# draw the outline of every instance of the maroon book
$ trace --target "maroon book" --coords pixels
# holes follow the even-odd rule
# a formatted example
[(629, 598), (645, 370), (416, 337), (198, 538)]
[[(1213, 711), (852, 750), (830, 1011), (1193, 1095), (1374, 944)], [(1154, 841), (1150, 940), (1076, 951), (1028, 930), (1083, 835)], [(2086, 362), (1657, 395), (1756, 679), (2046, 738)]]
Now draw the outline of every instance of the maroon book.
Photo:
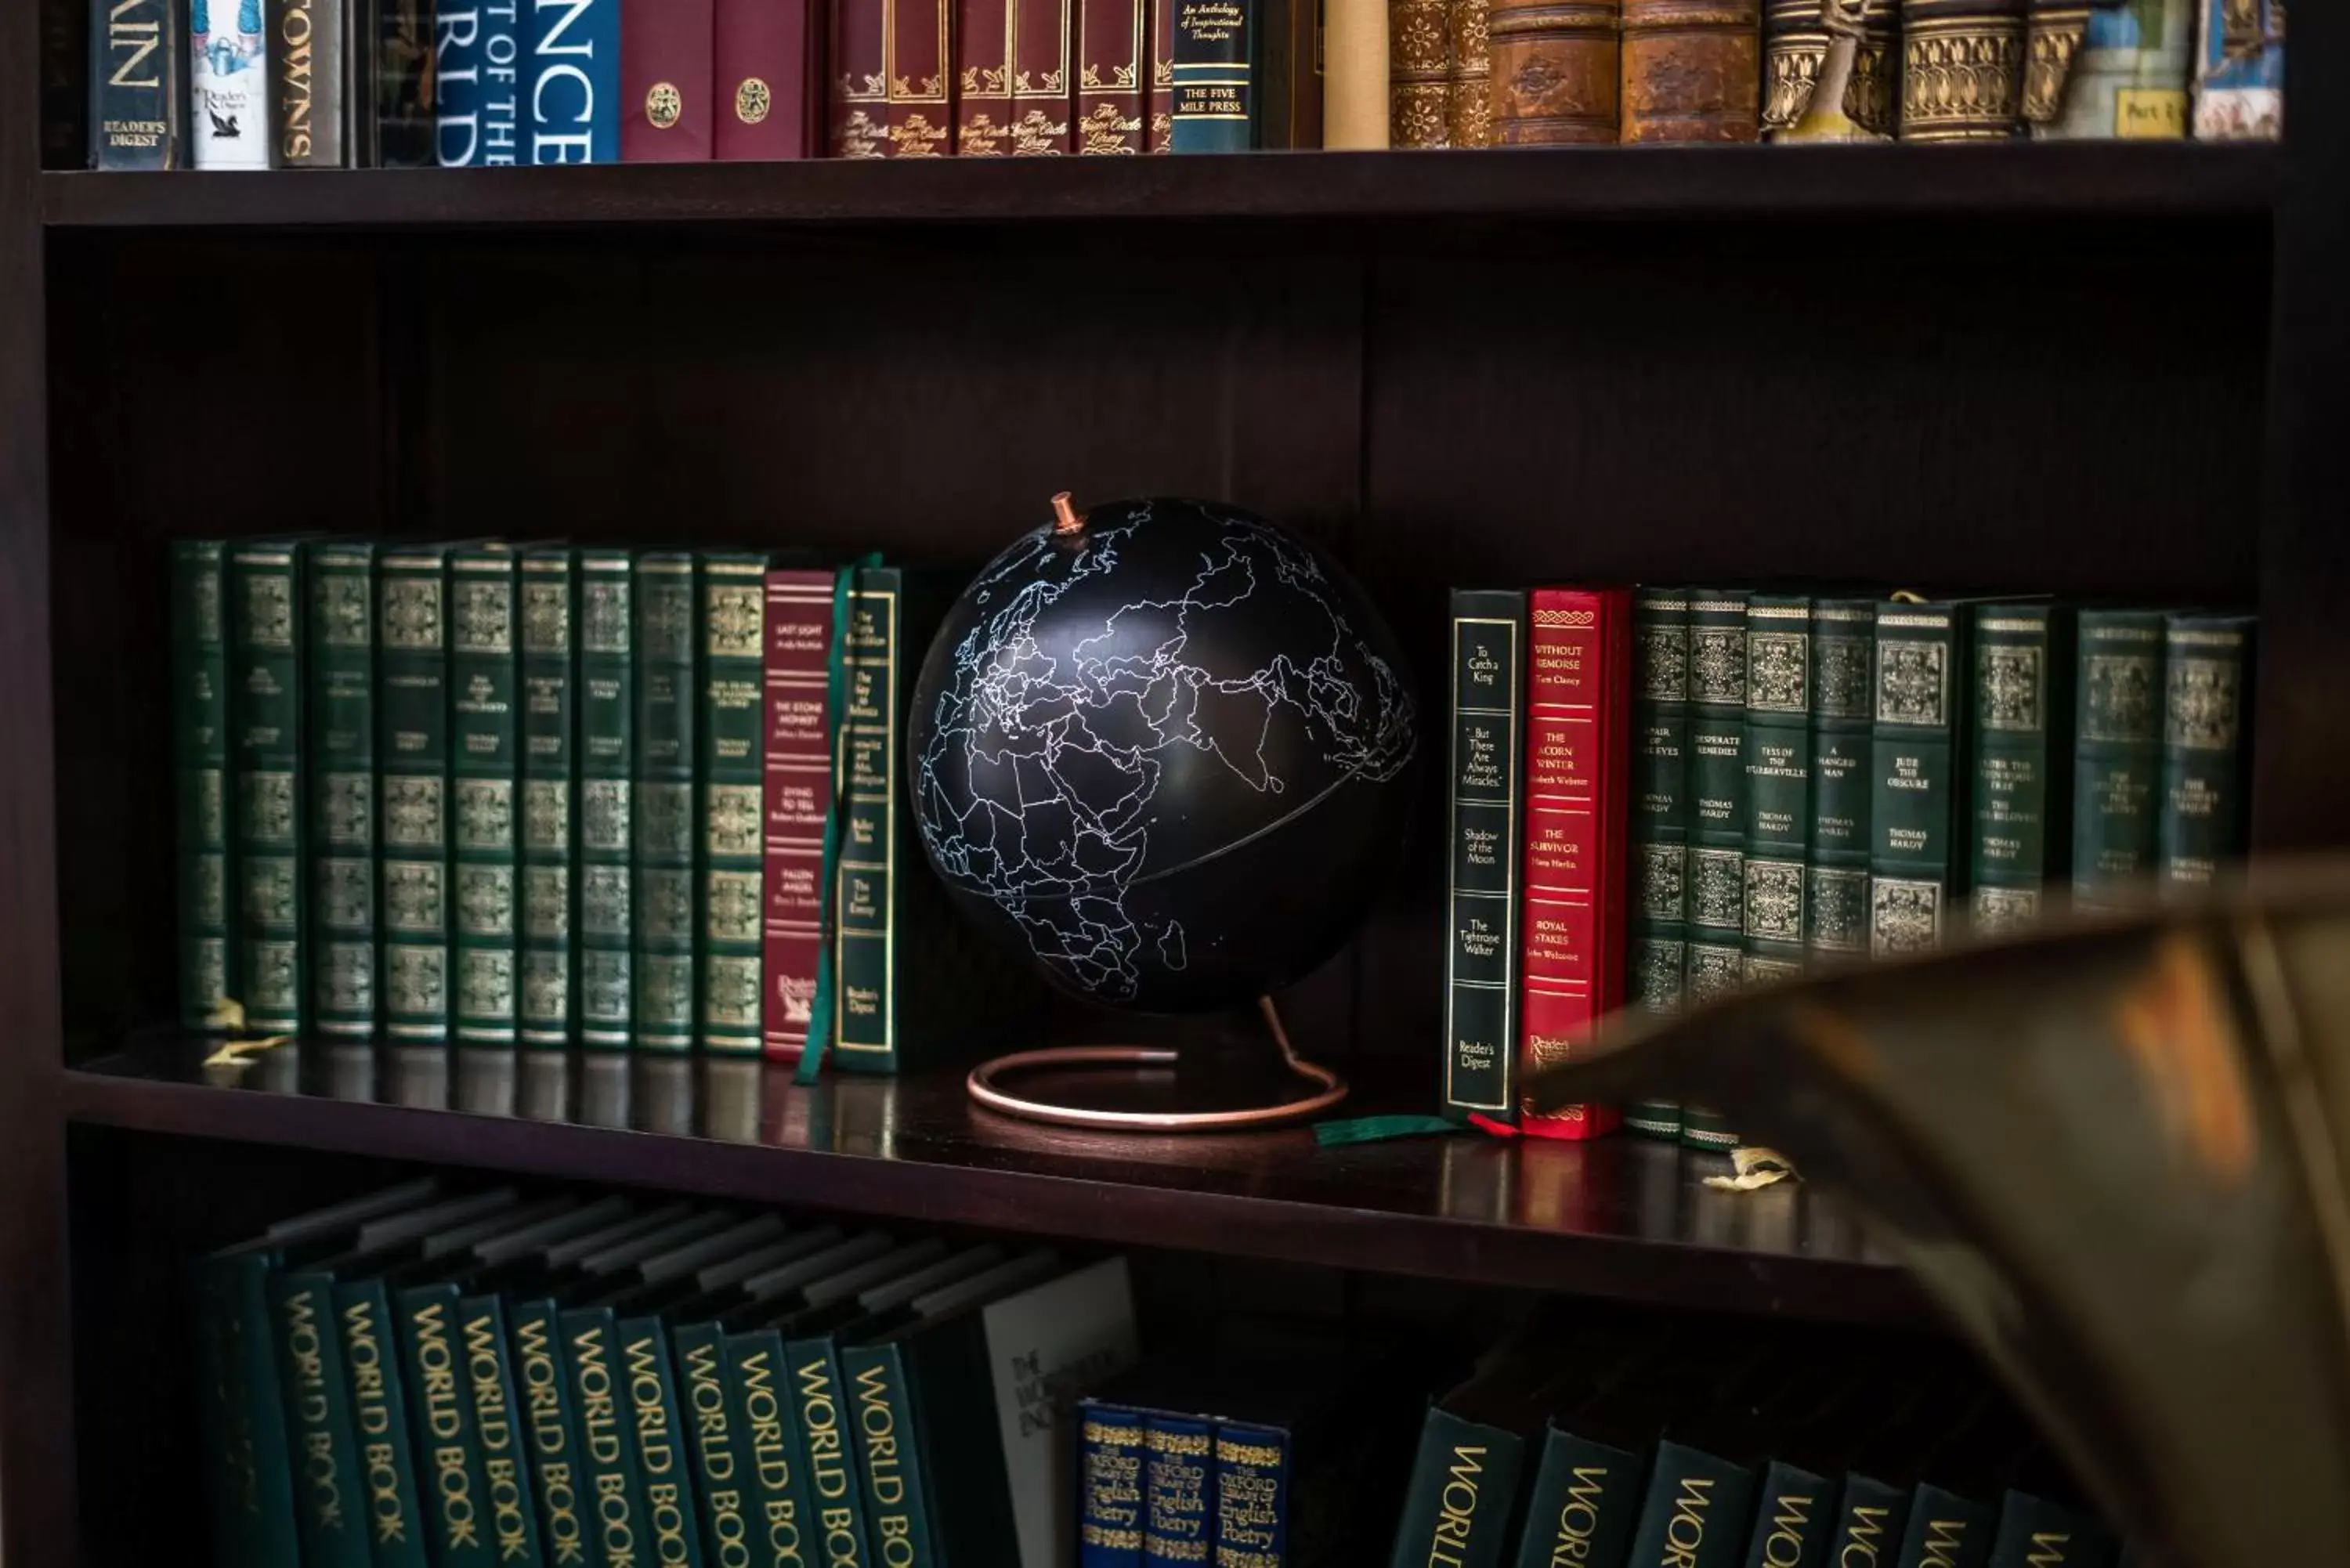
[(827, 151), (831, 157), (879, 158), (889, 155), (887, 69), (889, 23), (888, 0), (832, 0), (827, 41)]
[(819, 897), (825, 824), (831, 804), (830, 718), (827, 710), (827, 676), (834, 605), (834, 574), (828, 571), (775, 569), (764, 576), (763, 925), (763, 1050), (768, 1056), (795, 1057), (806, 1044), (824, 934)]
[(943, 156), (951, 153), (953, 119), (950, 68), (952, 57), (950, 41), (952, 0), (888, 0), (886, 10), (889, 35), (887, 117), (890, 158)]
[(1074, 0), (1013, 0), (1014, 152), (1028, 156), (1067, 154), (1072, 149)]
[(1144, 44), (1148, 0), (1081, 0), (1076, 151), (1086, 155), (1130, 155), (1143, 152), (1148, 64)]
[(810, 0), (713, 0), (713, 157), (727, 161), (798, 159), (808, 155), (806, 109), (808, 81)]
[(1012, 0), (957, 0), (954, 40), (959, 75), (955, 109), (955, 151), (962, 156), (1003, 156), (1011, 152), (1012, 92)]
[(1150, 52), (1150, 83), (1147, 101), (1149, 114), (1148, 151), (1156, 155), (1171, 152), (1174, 21), (1176, 0), (1149, 0)]
[(714, 118), (712, 102), (713, 0), (621, 0), (621, 161), (627, 162), (706, 161), (712, 157)]

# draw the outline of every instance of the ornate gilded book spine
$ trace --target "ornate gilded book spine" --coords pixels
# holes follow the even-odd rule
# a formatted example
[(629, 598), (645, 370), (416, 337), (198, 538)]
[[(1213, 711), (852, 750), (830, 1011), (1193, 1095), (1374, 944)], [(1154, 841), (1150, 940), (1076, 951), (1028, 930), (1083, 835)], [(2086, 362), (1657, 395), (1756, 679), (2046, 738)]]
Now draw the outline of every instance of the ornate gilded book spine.
[(1748, 671), (1744, 743), (1747, 786), (1742, 893), (1745, 983), (1772, 981), (1801, 972), (1804, 950), (1804, 902), (1811, 809), (1810, 681), (1812, 605), (1807, 597), (1755, 594), (1747, 607)]
[[(1690, 711), (1687, 774), (1689, 795), (1686, 909), (1688, 941), (1683, 1001), (1692, 1006), (1734, 993), (1742, 983), (1744, 970), (1743, 873), (1746, 818), (1745, 713), (1748, 681), (1746, 623), (1747, 594), (1735, 589), (1693, 588), (1689, 591)], [(1703, 1106), (1682, 1106), (1681, 1140), (1694, 1147), (1718, 1148), (1734, 1146), (1735, 1135), (1716, 1113)]]
[(237, 941), (242, 968), (236, 992), (249, 1031), (303, 1034), (311, 1022), (304, 968), (308, 910), (305, 881), (303, 546), (290, 540), (239, 543), (232, 554), (230, 578), (234, 591), (230, 651), (236, 787), (235, 876), (243, 905)]
[(888, 91), (885, 109), (890, 157), (900, 158), (943, 156), (952, 152), (953, 111), (951, 96), (952, 58), (949, 41), (952, 0), (888, 0)]
[(1620, 94), (1624, 143), (1752, 142), (1760, 138), (1760, 0), (1623, 0), (1621, 48), (1622, 81)]
[(1981, 935), (2024, 931), (2052, 912), (2070, 841), (2070, 780), (2066, 774), (2072, 659), (2069, 611), (2044, 602), (1978, 606), (1973, 612), (1972, 701), (1975, 737), (1971, 773), (1970, 867), (1971, 928)]
[(620, 156), (623, 162), (707, 161), (712, 150), (714, 14), (712, 0), (621, 0)]
[(1964, 889), (1966, 861), (1956, 842), (1964, 819), (1957, 807), (1967, 780), (1961, 771), (1968, 711), (1957, 688), (1957, 673), (1968, 667), (1965, 607), (1950, 603), (1886, 603), (1877, 607), (1871, 774), (1870, 953), (1881, 959), (1925, 951), (1942, 945), (1948, 903)]
[(229, 667), (223, 617), (228, 602), (225, 544), (215, 539), (175, 542), (172, 552), (173, 726), (177, 800), (179, 987), (181, 1028), (191, 1033), (214, 1033), (224, 1026), (213, 1021), (218, 1003), (234, 993), (235, 912), (242, 912), (232, 874)]
[[(1650, 1013), (1668, 1017), (1681, 1010), (1687, 950), (1689, 684), (1689, 597), (1686, 590), (1645, 588), (1636, 591), (1632, 608), (1635, 644), (1632, 707), (1635, 752), (1630, 824), (1632, 888), (1627, 908), (1630, 977), (1637, 1004)], [(1673, 1102), (1648, 1100), (1632, 1103), (1625, 1112), (1626, 1126), (1642, 1136), (1679, 1138), (1680, 1108)]]
[(502, 545), (460, 547), (450, 561), (450, 687), (454, 836), (452, 875), (454, 882), (455, 1033), (460, 1042), (509, 1045), (515, 1043), (518, 919), (515, 806), (518, 781), (518, 664), (515, 631), (516, 562)]
[(1449, 130), (1447, 112), (1451, 50), (1449, 0), (1388, 0), (1389, 29), (1389, 82), (1390, 145), (1398, 150), (1446, 147)]
[[(524, 161), (536, 164), (617, 162), (620, 156), (620, 0), (532, 0), (523, 31), (522, 98), (528, 109), (523, 121)], [(434, 15), (430, 5), (423, 6), (429, 34)], [(434, 87), (427, 72), (427, 95)]]
[(575, 1039), (575, 921), (573, 868), (576, 837), (574, 628), (577, 619), (576, 556), (569, 546), (549, 545), (525, 550), (520, 562), (521, 623), (520, 978), (516, 1033), (525, 1045), (562, 1047)]
[(810, 144), (806, 114), (811, 8), (822, 0), (715, 0), (712, 22), (713, 116), (712, 158), (725, 161), (784, 161), (807, 157)]
[(2023, 0), (1902, 0), (1903, 63), (1900, 139), (1919, 141), (2007, 140), (2020, 130), (2025, 24)]
[(191, 165), (200, 169), (265, 169), (270, 153), (263, 0), (188, 0), (191, 149)]
[(1448, 20), (1451, 68), (1447, 101), (1448, 144), (1454, 148), (1480, 148), (1493, 142), (1491, 99), (1491, 62), (1489, 31), (1489, 0), (1449, 0)]
[(832, 0), (827, 43), (827, 151), (830, 156), (847, 158), (882, 158), (889, 153), (888, 76), (890, 25), (887, 0)]
[(1004, 156), (1012, 152), (1012, 34), (1014, 0), (957, 0), (955, 32), (956, 65), (960, 76), (955, 102), (955, 152), (962, 156)]
[(172, 0), (116, 0), (89, 5), (88, 157), (90, 168), (103, 170), (153, 170), (183, 168), (188, 155), (188, 40), (181, 5)]
[(694, 558), (690, 551), (647, 551), (636, 556), (636, 755), (633, 839), (635, 1015), (631, 1044), (639, 1050), (681, 1051), (691, 1048), (694, 1030), (696, 894), (694, 856)]
[[(347, 47), (345, 9), (337, 0), (268, 0), (268, 104), (271, 168), (334, 168), (347, 164), (349, 146), (346, 100)], [(502, 0), (511, 16), (512, 0)]]
[[(2179, 139), (2187, 136), (2189, 119), (2189, 78), (2193, 57), (2194, 0), (2121, 0), (2114, 5), (2034, 9), (2030, 20), (2024, 114), (2033, 136), (2047, 139)], [(2070, 52), (2064, 48), (2066, 23), (2077, 28), (2077, 47)]]
[(2210, 887), (2220, 868), (2243, 854), (2246, 798), (2243, 787), (2244, 693), (2254, 626), (2251, 617), (2174, 613), (2165, 617), (2163, 753), (2158, 822), (2158, 882), (2165, 897)]
[(1804, 909), (1805, 944), (1809, 963), (1835, 962), (1866, 955), (1871, 823), (1872, 708), (1870, 701), (1876, 600), (1867, 597), (1820, 598), (1813, 603), (1810, 717), (1812, 754), (1811, 806)]
[(2200, 14), (2193, 97), (2194, 135), (2199, 140), (2277, 140), (2281, 134), (2284, 78), (2285, 0), (2198, 0)]
[[(1763, 17), (1763, 88), (1761, 116), (1764, 140), (1890, 139), (1898, 130), (1898, 0), (1862, 0), (1857, 6), (1836, 0), (1847, 19), (1857, 10), (1857, 33), (1846, 54), (1839, 102), (1817, 101), (1817, 89), (1836, 38), (1824, 23), (1822, 0), (1765, 0)], [(1832, 87), (1838, 72), (1828, 70)]]
[(379, 557), (378, 747), (385, 1033), (397, 1042), (445, 1042), (449, 1033), (449, 710), (446, 658), (444, 546), (389, 549)]
[(896, 919), (898, 905), (899, 649), (904, 583), (895, 567), (857, 567), (848, 603), (846, 656), (848, 688), (836, 753), (843, 775), (834, 781), (842, 817), (837, 879), (833, 902), (836, 974), (839, 982), (835, 1022), (837, 1064), (848, 1071), (893, 1072), (898, 1064)]
[(1491, 119), (1493, 141), (1503, 146), (1617, 142), (1620, 133), (1619, 98), (1620, 87), (1619, 0), (1491, 0), (1489, 18)]
[(2155, 871), (2158, 841), (2156, 789), (2160, 774), (2165, 683), (2162, 613), (2144, 610), (2082, 610), (2077, 616), (2072, 895), (2076, 908), (2110, 909), (2126, 888)]
[(1147, 99), (1148, 119), (1148, 151), (1154, 155), (1171, 152), (1174, 15), (1177, 0), (1148, 0), (1149, 9), (1150, 78)]
[(321, 1034), (370, 1039), (376, 1032), (380, 961), (375, 887), (375, 685), (373, 634), (376, 547), (369, 543), (313, 544), (308, 549), (307, 800), (314, 939), (311, 969), (314, 1016)]
[(1264, 0), (1174, 0), (1172, 153), (1242, 152), (1251, 148), (1256, 106), (1253, 34), (1260, 20), (1253, 13)]
[(1068, 154), (1073, 147), (1071, 124), (1076, 80), (1073, 71), (1076, 36), (1076, 0), (1009, 0), (1011, 20), (1012, 104), (1012, 151), (1022, 157)]
[(703, 1050), (755, 1054), (762, 1046), (762, 946), (764, 858), (763, 839), (764, 609), (766, 558), (763, 554), (705, 552), (700, 563), (702, 713), (698, 728), (697, 833), (702, 866), (699, 1039)]
[(1451, 848), (1450, 905), (1452, 931), (1448, 974), (1444, 1101), (1447, 1115), (1464, 1119), (1471, 1111), (1505, 1123), (1516, 1120), (1515, 1067), (1519, 974), (1518, 875), (1522, 847), (1527, 614), (1523, 590), (1455, 590), (1451, 593), (1453, 703), (1449, 834)]
[(806, 1043), (821, 948), (825, 938), (820, 894), (825, 826), (832, 809), (832, 725), (827, 705), (827, 667), (832, 641), (835, 574), (829, 570), (769, 570), (764, 580), (764, 898), (762, 1039), (767, 1055), (795, 1057)]
[(581, 613), (578, 636), (579, 830), (578, 834), (579, 1038), (586, 1047), (624, 1049), (633, 1038), (633, 792), (637, 753), (634, 587), (631, 556), (625, 551), (582, 550), (578, 563)]
[(1080, 0), (1077, 120), (1075, 132), (1077, 151), (1086, 155), (1135, 155), (1144, 151), (1147, 63), (1145, 49), (1146, 0)]
[(1081, 1425), (1077, 1483), (1080, 1495), (1079, 1568), (1141, 1568), (1144, 1448), (1143, 1417), (1136, 1410), (1087, 1401), (1080, 1407)]
[(1212, 1560), (1217, 1568), (1280, 1568), (1289, 1559), (1293, 1434), (1284, 1428), (1219, 1421), (1214, 1441), (1215, 1545)]

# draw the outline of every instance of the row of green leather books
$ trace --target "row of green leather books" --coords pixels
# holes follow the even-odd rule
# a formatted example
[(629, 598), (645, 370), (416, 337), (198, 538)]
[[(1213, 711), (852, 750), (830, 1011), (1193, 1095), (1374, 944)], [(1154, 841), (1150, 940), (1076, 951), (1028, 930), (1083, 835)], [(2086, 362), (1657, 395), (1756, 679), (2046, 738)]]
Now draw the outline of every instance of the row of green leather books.
[(714, 1568), (754, 1561), (835, 1568), (1055, 1564), (1067, 1557), (1063, 1446), (1052, 1406), (1135, 1359), (1134, 1308), (1123, 1259), (1076, 1266), (1048, 1251), (857, 1231), (707, 1206), (497, 1190), (450, 1193), (424, 1180), (308, 1214), (202, 1261), (196, 1277), (202, 1410), (216, 1563), (244, 1568)]

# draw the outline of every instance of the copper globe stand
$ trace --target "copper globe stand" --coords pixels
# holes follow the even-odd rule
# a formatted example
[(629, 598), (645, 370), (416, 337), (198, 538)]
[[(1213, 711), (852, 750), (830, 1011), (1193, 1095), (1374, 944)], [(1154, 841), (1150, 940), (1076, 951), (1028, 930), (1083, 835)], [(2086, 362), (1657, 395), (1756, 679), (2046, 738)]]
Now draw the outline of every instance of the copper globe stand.
[(1270, 997), (1259, 998), (1260, 1012), (1290, 1074), (1313, 1090), (1298, 1097), (1273, 1104), (1226, 1110), (1152, 1112), (1091, 1108), (1023, 1097), (997, 1086), (998, 1075), (1047, 1067), (1095, 1067), (1128, 1069), (1174, 1066), (1180, 1053), (1166, 1047), (1120, 1046), (1063, 1047), (1015, 1053), (991, 1059), (972, 1070), (967, 1079), (967, 1092), (975, 1102), (993, 1111), (1032, 1121), (1087, 1128), (1163, 1133), (1222, 1132), (1284, 1126), (1311, 1117), (1339, 1105), (1349, 1092), (1344, 1078), (1329, 1069), (1304, 1060), (1295, 1051)]

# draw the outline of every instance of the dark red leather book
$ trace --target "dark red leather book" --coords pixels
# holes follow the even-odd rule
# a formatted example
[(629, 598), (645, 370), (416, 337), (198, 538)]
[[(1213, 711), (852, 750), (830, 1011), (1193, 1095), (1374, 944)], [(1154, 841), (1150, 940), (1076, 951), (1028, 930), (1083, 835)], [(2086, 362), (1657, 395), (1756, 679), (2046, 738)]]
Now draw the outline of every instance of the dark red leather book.
[(889, 156), (887, 64), (889, 48), (889, 10), (888, 0), (830, 0), (827, 62), (827, 151), (829, 157), (879, 158)]
[(1076, 151), (1086, 155), (1130, 155), (1143, 152), (1149, 64), (1145, 46), (1148, 0), (1080, 0), (1078, 57), (1077, 120), (1075, 135)]
[(809, 155), (806, 110), (809, 78), (811, 0), (713, 0), (713, 158), (728, 161), (792, 160)]
[[(1525, 838), (1519, 1082), (1589, 1044), (1600, 1019), (1621, 999), (1624, 943), (1621, 906), (1627, 785), (1629, 594), (1624, 589), (1544, 588), (1532, 594), (1526, 744)], [(1597, 1137), (1614, 1128), (1620, 1118), (1612, 1106), (1575, 1106), (1551, 1116), (1520, 1115), (1520, 1129), (1531, 1136), (1573, 1139)]]
[(1024, 156), (1065, 155), (1072, 151), (1076, 0), (1011, 0), (1013, 22), (1014, 104), (1014, 153)]
[(952, 152), (953, 115), (950, 36), (953, 0), (886, 0), (889, 36), (887, 118), (891, 158), (945, 156)]
[(959, 156), (1004, 156), (1012, 151), (1013, 16), (1011, 0), (957, 0), (954, 38), (958, 79), (955, 107), (955, 151)]
[(712, 156), (714, 122), (712, 84), (714, 6), (712, 0), (621, 0), (621, 161), (627, 162), (708, 161)]
[(1164, 154), (1171, 152), (1174, 27), (1174, 10), (1178, 0), (1147, 0), (1149, 11), (1150, 80), (1147, 98), (1149, 153)]
[(827, 674), (834, 606), (834, 575), (831, 571), (774, 569), (764, 576), (763, 915), (763, 1051), (770, 1057), (795, 1057), (806, 1044), (824, 933), (819, 896), (825, 821), (831, 804), (830, 717), (827, 709)]

